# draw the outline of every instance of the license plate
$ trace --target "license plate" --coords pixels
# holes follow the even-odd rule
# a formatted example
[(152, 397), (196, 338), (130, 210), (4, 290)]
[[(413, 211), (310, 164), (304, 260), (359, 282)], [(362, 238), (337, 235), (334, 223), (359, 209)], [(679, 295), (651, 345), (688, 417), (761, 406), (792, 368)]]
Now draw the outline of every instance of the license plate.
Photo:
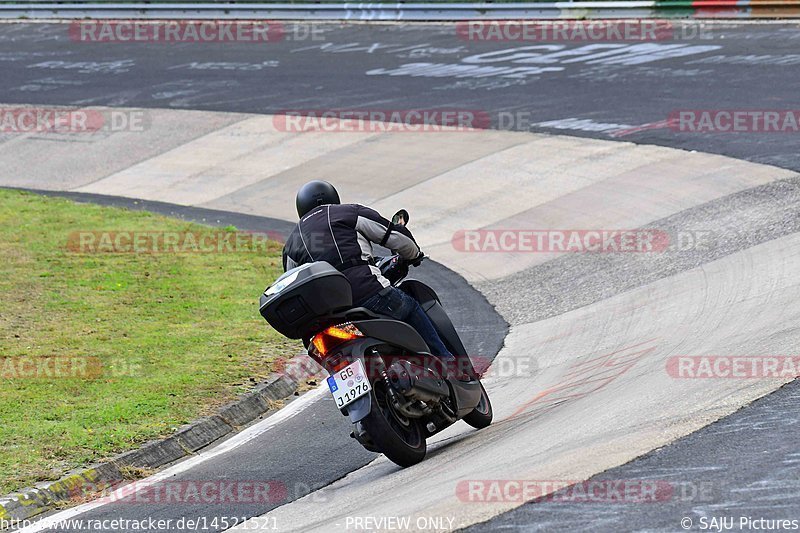
[(353, 402), (371, 391), (371, 387), (361, 360), (357, 360), (351, 364), (327, 378), (329, 388), (338, 407), (341, 408)]

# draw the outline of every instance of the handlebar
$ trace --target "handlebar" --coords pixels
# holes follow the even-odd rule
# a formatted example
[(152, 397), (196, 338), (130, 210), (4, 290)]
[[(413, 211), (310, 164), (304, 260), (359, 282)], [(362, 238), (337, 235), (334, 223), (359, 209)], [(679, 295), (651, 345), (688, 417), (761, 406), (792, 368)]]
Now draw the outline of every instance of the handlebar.
[(421, 252), (420, 256), (413, 260), (408, 260), (403, 258), (398, 254), (390, 256), (379, 258), (376, 263), (384, 276), (393, 284), (404, 278), (408, 275), (409, 266), (419, 267), (426, 258)]
[(375, 258), (375, 264), (379, 267), (381, 267), (389, 262), (394, 263), (400, 263), (415, 266), (415, 267), (420, 266), (423, 261), (429, 258), (423, 254), (425, 253), (420, 252), (420, 256), (413, 260), (409, 260), (404, 258), (400, 255), (396, 254), (389, 256), (379, 256)]

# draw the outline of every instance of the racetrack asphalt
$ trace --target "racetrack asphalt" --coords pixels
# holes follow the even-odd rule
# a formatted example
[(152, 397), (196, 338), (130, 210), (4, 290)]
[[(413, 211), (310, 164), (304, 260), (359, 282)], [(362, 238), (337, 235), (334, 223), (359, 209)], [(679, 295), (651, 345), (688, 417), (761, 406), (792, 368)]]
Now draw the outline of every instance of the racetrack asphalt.
[[(222, 530), (222, 519), (237, 518), (242, 519), (256, 516), (323, 487), (372, 461), (377, 455), (365, 450), (348, 436), (353, 429), (348, 419), (342, 416), (331, 397), (325, 396), (323, 400), (314, 402), (299, 416), (284, 422), (275, 430), (264, 433), (251, 442), (168, 480), (169, 484), (211, 481), (277, 483), (285, 490), (285, 498), (253, 503), (247, 501), (200, 503), (138, 503), (122, 499), (81, 515), (82, 519), (102, 520), (151, 518), (155, 520), (205, 517), (209, 532)], [(508, 326), (482, 295), (456, 274), (440, 264), (429, 260), (413, 271), (412, 276), (429, 284), (439, 295), (470, 354), (480, 354), (489, 361), (501, 348)], [(76, 201), (152, 212), (195, 222), (221, 227), (232, 225), (243, 231), (273, 232), (282, 236), (288, 235), (293, 225), (287, 221), (251, 215), (149, 201), (74, 192), (32, 191), (42, 194), (67, 198)], [(61, 528), (51, 530), (85, 532), (85, 528)], [(176, 525), (164, 531), (183, 532), (186, 528)], [(254, 328), (269, 327), (264, 323), (254, 323)], [(211, 527), (215, 518), (220, 519), (219, 526)], [(255, 293), (254, 306), (259, 301)]]
[[(272, 113), (288, 110), (364, 109), (389, 110), (450, 108), (486, 112), (493, 128), (608, 138), (717, 153), (800, 171), (796, 133), (702, 133), (672, 130), (662, 123), (678, 110), (756, 110), (791, 109), (800, 103), (800, 31), (796, 22), (743, 24), (706, 22), (677, 25), (671, 38), (652, 42), (537, 42), (464, 40), (452, 24), (321, 24), (312, 27), (288, 25), (285, 39), (268, 43), (179, 43), (71, 42), (68, 25), (40, 24), (0, 24), (0, 93), (3, 103), (93, 105)], [(541, 73), (512, 71), (511, 68), (548, 68)], [(496, 71), (467, 72), (471, 67), (494, 67)]]
[(800, 382), (794, 381), (768, 396), (754, 402), (740, 411), (670, 445), (647, 454), (632, 462), (597, 475), (581, 486), (589, 487), (592, 482), (605, 483), (616, 481), (646, 480), (667, 489), (655, 502), (609, 501), (594, 502), (566, 493), (562, 501), (544, 499), (528, 503), (494, 519), (465, 529), (470, 532), (489, 531), (551, 531), (555, 529), (580, 532), (605, 531), (671, 531), (728, 529), (735, 531), (760, 530), (794, 530), (798, 522), (797, 484), (800, 477), (800, 463), (796, 437), (800, 422)]

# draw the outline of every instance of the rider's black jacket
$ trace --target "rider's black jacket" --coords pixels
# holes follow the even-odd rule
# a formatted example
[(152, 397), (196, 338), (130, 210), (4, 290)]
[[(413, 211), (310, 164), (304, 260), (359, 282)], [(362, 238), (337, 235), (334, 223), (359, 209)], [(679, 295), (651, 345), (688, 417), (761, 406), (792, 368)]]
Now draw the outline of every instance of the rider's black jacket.
[(380, 244), (409, 260), (416, 259), (421, 252), (412, 235), (404, 226), (394, 225), (372, 209), (358, 204), (325, 205), (315, 208), (303, 217), (289, 236), (283, 250), (283, 266), (285, 271), (312, 261), (326, 261), (344, 273), (351, 284), (354, 304), (359, 304), (391, 284), (373, 263), (373, 243)]

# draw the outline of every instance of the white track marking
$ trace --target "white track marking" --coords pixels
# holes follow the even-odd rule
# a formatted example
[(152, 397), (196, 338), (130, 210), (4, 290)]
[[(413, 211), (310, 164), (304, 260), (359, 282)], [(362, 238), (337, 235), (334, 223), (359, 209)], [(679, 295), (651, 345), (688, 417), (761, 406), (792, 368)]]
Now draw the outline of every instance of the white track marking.
[[(497, 279), (547, 260), (546, 254), (460, 253), (450, 240), (457, 229), (498, 228), (636, 228), (726, 195), (797, 174), (784, 169), (714, 155), (612, 141), (503, 131), (425, 135), (320, 134), (277, 132), (272, 144), (261, 136), (274, 118), (232, 114), (158, 110), (153, 128), (132, 138), (120, 133), (76, 151), (75, 147), (24, 138), (0, 144), (0, 162), (12, 170), (0, 177), (2, 184), (64, 190), (95, 182), (96, 191), (135, 197), (143, 189), (151, 198), (296, 220), (290, 199), (311, 174), (337, 175), (341, 196), (382, 209), (403, 206), (416, 214), (415, 233), (421, 242), (434, 243), (430, 255), (470, 280)], [(663, 357), (683, 353), (776, 353), (798, 342), (793, 328), (800, 316), (790, 303), (800, 297), (796, 273), (800, 267), (800, 239), (797, 235), (762, 245), (550, 319), (529, 323), (514, 323), (498, 362), (534, 357), (539, 372), (513, 380), (487, 379), (498, 422), (476, 434), (462, 424), (440, 437), (454, 440), (444, 447), (434, 438), (430, 457), (422, 464), (402, 471), (382, 457), (330, 486), (326, 500), (300, 499), (270, 512), (284, 528), (329, 530), (348, 515), (390, 515), (422, 513), (432, 516), (457, 516), (465, 525), (494, 516), (505, 509), (464, 504), (455, 497), (455, 483), (465, 479), (500, 479), (534, 475), (531, 479), (581, 479), (627, 460), (707, 424), (779, 386), (780, 382), (754, 383), (746, 380), (678, 381), (667, 379)], [(652, 348), (630, 370), (596, 391), (584, 378), (577, 383), (579, 396), (567, 401), (553, 395), (583, 360), (620, 352), (631, 358)], [(237, 448), (312, 404), (323, 392), (316, 391), (227, 442), (146, 480), (152, 484)], [(23, 531), (39, 531), (58, 521), (102, 506), (100, 501), (52, 516)], [(35, 175), (20, 164), (27, 152), (55, 163), (37, 167)], [(241, 136), (256, 150), (232, 153), (225, 146), (241, 150)], [(495, 305), (514, 295), (497, 293)], [(365, 177), (373, 185), (367, 193), (362, 187)], [(108, 152), (127, 156), (109, 161)]]
[(334, 531), (387, 529), (379, 520), (410, 520), (413, 525), (435, 519), (449, 522), (436, 530), (447, 531), (479, 523), (524, 503), (522, 499), (500, 497), (488, 502), (465, 497), (464, 488), (475, 480), (495, 480), (561, 482), (584, 480), (699, 429), (783, 385), (792, 376), (755, 379), (677, 379), (667, 371), (673, 356), (718, 354), (739, 355), (792, 354), (800, 336), (796, 327), (800, 313), (793, 304), (800, 296), (800, 233), (793, 233), (749, 248), (571, 311), (531, 323), (513, 325), (492, 368), (534, 369), (520, 373), (491, 371), (484, 383), (494, 406), (495, 423), (477, 433), (461, 421), (430, 440), (430, 453), (423, 463), (402, 470), (383, 457), (310, 494), (232, 528), (231, 532), (262, 530), (330, 533)]
[(283, 422), (292, 418), (311, 406), (314, 402), (324, 397), (327, 387), (321, 386), (305, 394), (262, 421), (249, 427), (217, 446), (181, 462), (145, 479), (136, 482), (136, 487), (131, 493), (122, 486), (107, 498), (78, 506), (47, 517), (27, 527), (20, 529), (15, 533), (34, 533), (56, 526), (60, 522), (109, 504), (121, 497), (136, 493), (145, 488), (156, 484), (168, 478), (187, 471), (214, 458), (229, 452), (247, 443)]

